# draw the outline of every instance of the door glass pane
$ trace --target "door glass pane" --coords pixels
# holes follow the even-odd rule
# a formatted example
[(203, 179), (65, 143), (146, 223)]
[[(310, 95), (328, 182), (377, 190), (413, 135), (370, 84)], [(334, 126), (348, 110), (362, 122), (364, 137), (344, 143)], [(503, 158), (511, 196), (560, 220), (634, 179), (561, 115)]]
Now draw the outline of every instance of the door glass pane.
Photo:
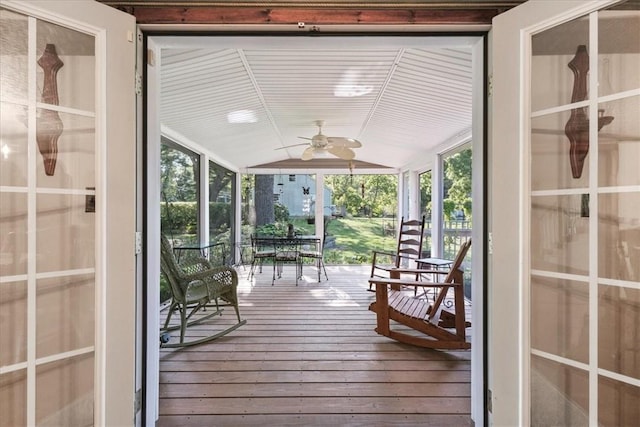
[(589, 328), (588, 283), (535, 276), (531, 277), (531, 344), (534, 349), (557, 355), (588, 364), (589, 334)]
[(0, 192), (0, 276), (7, 276), (19, 275), (27, 273), (28, 252), (27, 243), (28, 236), (27, 229), (27, 195), (24, 193)]
[(2, 415), (0, 418), (0, 427), (4, 427), (27, 426), (27, 373), (25, 368), (17, 371), (0, 374), (0, 412)]
[[(598, 135), (598, 146), (599, 186), (608, 186), (640, 185), (640, 170), (638, 166), (640, 157), (640, 96), (634, 96), (599, 104), (600, 115), (605, 115), (613, 118), (610, 124), (603, 128)], [(640, 81), (637, 86), (640, 88)]]
[(638, 214), (638, 208), (640, 204), (640, 192), (599, 194), (598, 241), (598, 275), (602, 278), (625, 280), (640, 282), (640, 228), (640, 218)]
[[(563, 112), (531, 118), (531, 187), (533, 191), (555, 189), (584, 188), (588, 187), (589, 169), (589, 163), (586, 154), (589, 150), (581, 152), (579, 147), (588, 147), (589, 139), (588, 131), (579, 133), (577, 142), (574, 146), (575, 150), (572, 155), (572, 144), (564, 132), (571, 115), (571, 111), (563, 111)], [(579, 172), (579, 178), (574, 176), (572, 166), (572, 157), (575, 164)], [(580, 114), (588, 117), (588, 107), (577, 109), (581, 110)]]
[(0, 100), (19, 100), (26, 101), (28, 90), (28, 55), (28, 20), (26, 16), (0, 8), (0, 44), (2, 48), (0, 52)]
[(38, 20), (37, 25), (37, 45), (35, 54), (38, 62), (37, 71), (37, 80), (39, 100), (47, 104), (58, 105), (91, 112), (95, 111), (95, 44), (94, 37), (55, 24)]
[(531, 356), (531, 403), (532, 407), (531, 420), (531, 426), (588, 426), (589, 399), (588, 372), (536, 356)]
[[(640, 10), (605, 10), (598, 13), (598, 33), (599, 53), (598, 60), (599, 76), (598, 95), (602, 96), (639, 88), (640, 84)], [(622, 7), (630, 7), (623, 3)]]
[(37, 341), (36, 354), (38, 358), (92, 346), (94, 342), (94, 316), (93, 303), (95, 296), (95, 283), (94, 274), (89, 275), (80, 275), (37, 280)]
[(598, 387), (598, 417), (599, 425), (606, 426), (633, 426), (637, 424), (640, 419), (640, 404), (640, 387), (635, 386), (601, 376), (599, 376)]
[(640, 290), (626, 287), (599, 285), (598, 304), (598, 364), (601, 368), (640, 380), (640, 375), (640, 324), (638, 320), (640, 316)]
[[(531, 81), (531, 93), (532, 97), (531, 108), (534, 111), (568, 104), (572, 102), (575, 81), (573, 72), (569, 65), (579, 51), (589, 53), (589, 28), (588, 17), (581, 17), (532, 36)], [(574, 94), (581, 94), (586, 93), (586, 72), (580, 72), (580, 76), (585, 84), (584, 91), (579, 90)], [(582, 65), (576, 64), (579, 70), (583, 70)], [(583, 100), (587, 97), (582, 97), (574, 101)]]
[(95, 266), (95, 213), (87, 210), (86, 197), (79, 195), (59, 195), (39, 194), (37, 198), (37, 205), (36, 268), (38, 272), (45, 272), (86, 268), (91, 268)]
[(589, 225), (588, 210), (584, 209), (584, 197), (580, 195), (559, 195), (557, 196), (538, 196), (532, 197), (531, 213), (531, 235), (536, 237), (531, 240), (531, 269), (554, 272), (587, 275), (589, 263)]
[(36, 426), (93, 426), (93, 396), (94, 375), (93, 371), (94, 361), (93, 354), (87, 354), (38, 366), (36, 370)]
[[(0, 116), (2, 119), (2, 126), (0, 126), (0, 186), (17, 186), (26, 187), (27, 183), (27, 132), (28, 128), (27, 107), (28, 106), (4, 102), (0, 102)], [(4, 85), (4, 76), (0, 74), (0, 86)]]
[(0, 337), (2, 337), (2, 351), (0, 351), (0, 367), (4, 367), (26, 361), (27, 345), (26, 339), (27, 333), (27, 285), (26, 281), (15, 281), (17, 282), (0, 283)]
[[(38, 109), (36, 118), (37, 124), (37, 133), (38, 151), (36, 164), (37, 170), (37, 183), (38, 187), (55, 188), (94, 189), (95, 185), (95, 118), (43, 109)], [(45, 159), (55, 157), (55, 168), (52, 175), (47, 173), (47, 164)], [(48, 136), (55, 126), (62, 126), (60, 136), (54, 141)]]

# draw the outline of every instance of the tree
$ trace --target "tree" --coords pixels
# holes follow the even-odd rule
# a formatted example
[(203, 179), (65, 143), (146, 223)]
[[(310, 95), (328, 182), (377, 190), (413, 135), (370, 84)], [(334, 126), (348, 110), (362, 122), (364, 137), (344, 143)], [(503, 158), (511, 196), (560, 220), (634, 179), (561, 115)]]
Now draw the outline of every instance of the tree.
[(432, 171), (430, 170), (420, 174), (419, 178), (420, 194), (420, 210), (421, 214), (424, 214), (427, 218), (431, 218), (431, 211), (432, 207), (431, 203), (432, 191)]
[(469, 219), (472, 213), (471, 188), (472, 160), (472, 149), (468, 148), (447, 158), (444, 163), (445, 196), (444, 201), (445, 216), (451, 217), (456, 210), (462, 210)]
[(171, 202), (176, 201), (196, 201), (197, 197), (197, 187), (195, 179), (198, 173), (199, 165), (197, 156), (192, 156), (163, 143), (161, 146), (161, 168), (162, 190), (163, 194), (167, 201)]
[(332, 190), (333, 196), (333, 204), (340, 206), (344, 206), (348, 213), (355, 216), (363, 215), (372, 216), (379, 216), (395, 213), (395, 209), (397, 205), (397, 178), (393, 175), (332, 175), (326, 177), (326, 185)]
[(274, 175), (255, 175), (255, 198), (256, 220), (256, 226), (257, 226), (275, 223), (273, 185), (274, 185)]
[(216, 201), (222, 190), (226, 190), (231, 194), (232, 180), (235, 175), (234, 173), (221, 166), (214, 163), (210, 162), (209, 175), (209, 200)]

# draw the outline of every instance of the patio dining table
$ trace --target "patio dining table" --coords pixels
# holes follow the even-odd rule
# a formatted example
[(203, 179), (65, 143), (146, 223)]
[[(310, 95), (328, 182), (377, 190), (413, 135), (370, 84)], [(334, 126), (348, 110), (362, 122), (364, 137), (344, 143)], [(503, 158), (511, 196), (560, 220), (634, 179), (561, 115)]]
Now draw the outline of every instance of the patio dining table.
[(272, 285), (275, 283), (276, 277), (281, 279), (284, 264), (294, 264), (296, 267), (296, 286), (301, 275), (301, 268), (299, 255), (306, 245), (315, 245), (319, 238), (313, 235), (297, 235), (295, 236), (262, 236), (256, 237), (257, 245), (263, 248), (273, 248), (273, 255), (274, 269)]

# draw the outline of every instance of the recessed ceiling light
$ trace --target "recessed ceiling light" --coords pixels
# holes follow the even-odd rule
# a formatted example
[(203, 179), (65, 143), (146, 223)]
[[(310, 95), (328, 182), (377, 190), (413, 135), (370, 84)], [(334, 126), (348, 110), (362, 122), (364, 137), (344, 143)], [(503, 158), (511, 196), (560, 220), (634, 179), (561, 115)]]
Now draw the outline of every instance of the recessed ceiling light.
[(373, 87), (365, 85), (356, 85), (340, 84), (335, 87), (334, 92), (334, 96), (339, 97), (357, 97), (369, 94), (373, 91)]
[(231, 112), (227, 114), (227, 119), (228, 123), (236, 124), (239, 123), (257, 123), (258, 119), (254, 111), (250, 110), (237, 110)]

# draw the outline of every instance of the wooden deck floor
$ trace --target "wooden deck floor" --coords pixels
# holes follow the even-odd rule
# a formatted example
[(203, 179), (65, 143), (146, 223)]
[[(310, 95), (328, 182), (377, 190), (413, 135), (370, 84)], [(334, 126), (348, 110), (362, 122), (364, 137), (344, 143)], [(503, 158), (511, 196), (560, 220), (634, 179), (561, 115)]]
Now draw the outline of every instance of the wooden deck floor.
[[(269, 267), (252, 282), (246, 280), (247, 271), (239, 268), (241, 314), (248, 324), (215, 341), (185, 349), (162, 349), (160, 357), (160, 397), (158, 426), (366, 426), (394, 426), (405, 425), (470, 426), (470, 351), (436, 351), (401, 344), (375, 333), (375, 314), (367, 309), (375, 294), (367, 291), (368, 268), (348, 266), (327, 267), (330, 280), (317, 283), (314, 267), (305, 268), (305, 277), (296, 288), (293, 276), (294, 266), (285, 266), (284, 276), (271, 287), (271, 271)], [(228, 309), (216, 323), (197, 327), (207, 329), (234, 321), (233, 309)]]

